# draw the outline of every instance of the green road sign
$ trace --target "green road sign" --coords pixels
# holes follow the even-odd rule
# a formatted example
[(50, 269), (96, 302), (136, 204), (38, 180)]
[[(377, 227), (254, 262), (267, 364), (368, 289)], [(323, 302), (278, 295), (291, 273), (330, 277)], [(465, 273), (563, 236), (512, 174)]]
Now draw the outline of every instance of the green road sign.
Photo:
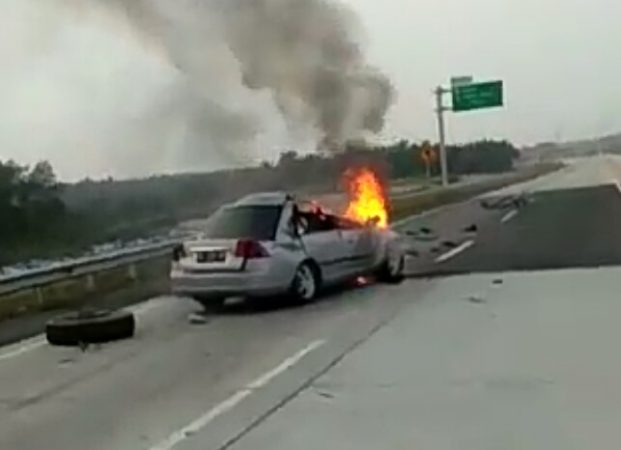
[(452, 110), (456, 112), (473, 110), (477, 109), (501, 106), (503, 105), (503, 85), (502, 81), (463, 84), (457, 84), (451, 88), (453, 105)]

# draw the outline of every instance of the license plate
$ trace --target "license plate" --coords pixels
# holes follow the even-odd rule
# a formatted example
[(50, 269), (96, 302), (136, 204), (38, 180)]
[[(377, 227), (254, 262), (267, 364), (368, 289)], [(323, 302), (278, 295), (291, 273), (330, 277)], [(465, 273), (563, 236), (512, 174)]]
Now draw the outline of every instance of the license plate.
[(198, 263), (224, 262), (226, 258), (226, 251), (208, 251), (206, 252), (196, 252), (196, 259)]

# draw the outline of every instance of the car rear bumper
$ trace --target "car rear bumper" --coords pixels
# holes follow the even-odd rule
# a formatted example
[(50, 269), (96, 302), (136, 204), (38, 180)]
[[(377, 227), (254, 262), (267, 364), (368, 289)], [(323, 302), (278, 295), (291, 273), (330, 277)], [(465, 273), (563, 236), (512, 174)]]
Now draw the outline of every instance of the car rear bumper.
[(281, 294), (287, 291), (291, 282), (287, 279), (277, 279), (265, 273), (250, 273), (242, 271), (236, 272), (198, 273), (190, 273), (179, 270), (171, 270), (171, 290), (174, 295), (215, 297), (224, 296), (267, 296)]

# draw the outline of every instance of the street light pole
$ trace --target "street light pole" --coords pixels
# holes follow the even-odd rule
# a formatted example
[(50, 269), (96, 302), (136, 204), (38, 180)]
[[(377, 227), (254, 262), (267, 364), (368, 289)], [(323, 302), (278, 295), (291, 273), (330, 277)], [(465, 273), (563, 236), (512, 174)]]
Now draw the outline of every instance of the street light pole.
[(443, 94), (447, 91), (440, 86), (438, 86), (435, 91), (436, 101), (436, 109), (438, 125), (439, 145), (441, 173), (442, 186), (446, 187), (449, 183), (447, 158), (445, 144), (445, 137), (444, 114), (445, 108), (442, 99)]

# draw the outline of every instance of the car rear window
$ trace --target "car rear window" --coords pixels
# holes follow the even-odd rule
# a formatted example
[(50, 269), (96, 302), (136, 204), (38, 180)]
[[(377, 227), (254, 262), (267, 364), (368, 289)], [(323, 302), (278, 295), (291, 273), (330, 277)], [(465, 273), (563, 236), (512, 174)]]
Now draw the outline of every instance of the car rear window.
[(258, 240), (274, 240), (282, 208), (281, 206), (265, 205), (246, 206), (226, 207), (219, 210), (207, 220), (205, 232), (207, 238), (224, 239), (247, 238)]

